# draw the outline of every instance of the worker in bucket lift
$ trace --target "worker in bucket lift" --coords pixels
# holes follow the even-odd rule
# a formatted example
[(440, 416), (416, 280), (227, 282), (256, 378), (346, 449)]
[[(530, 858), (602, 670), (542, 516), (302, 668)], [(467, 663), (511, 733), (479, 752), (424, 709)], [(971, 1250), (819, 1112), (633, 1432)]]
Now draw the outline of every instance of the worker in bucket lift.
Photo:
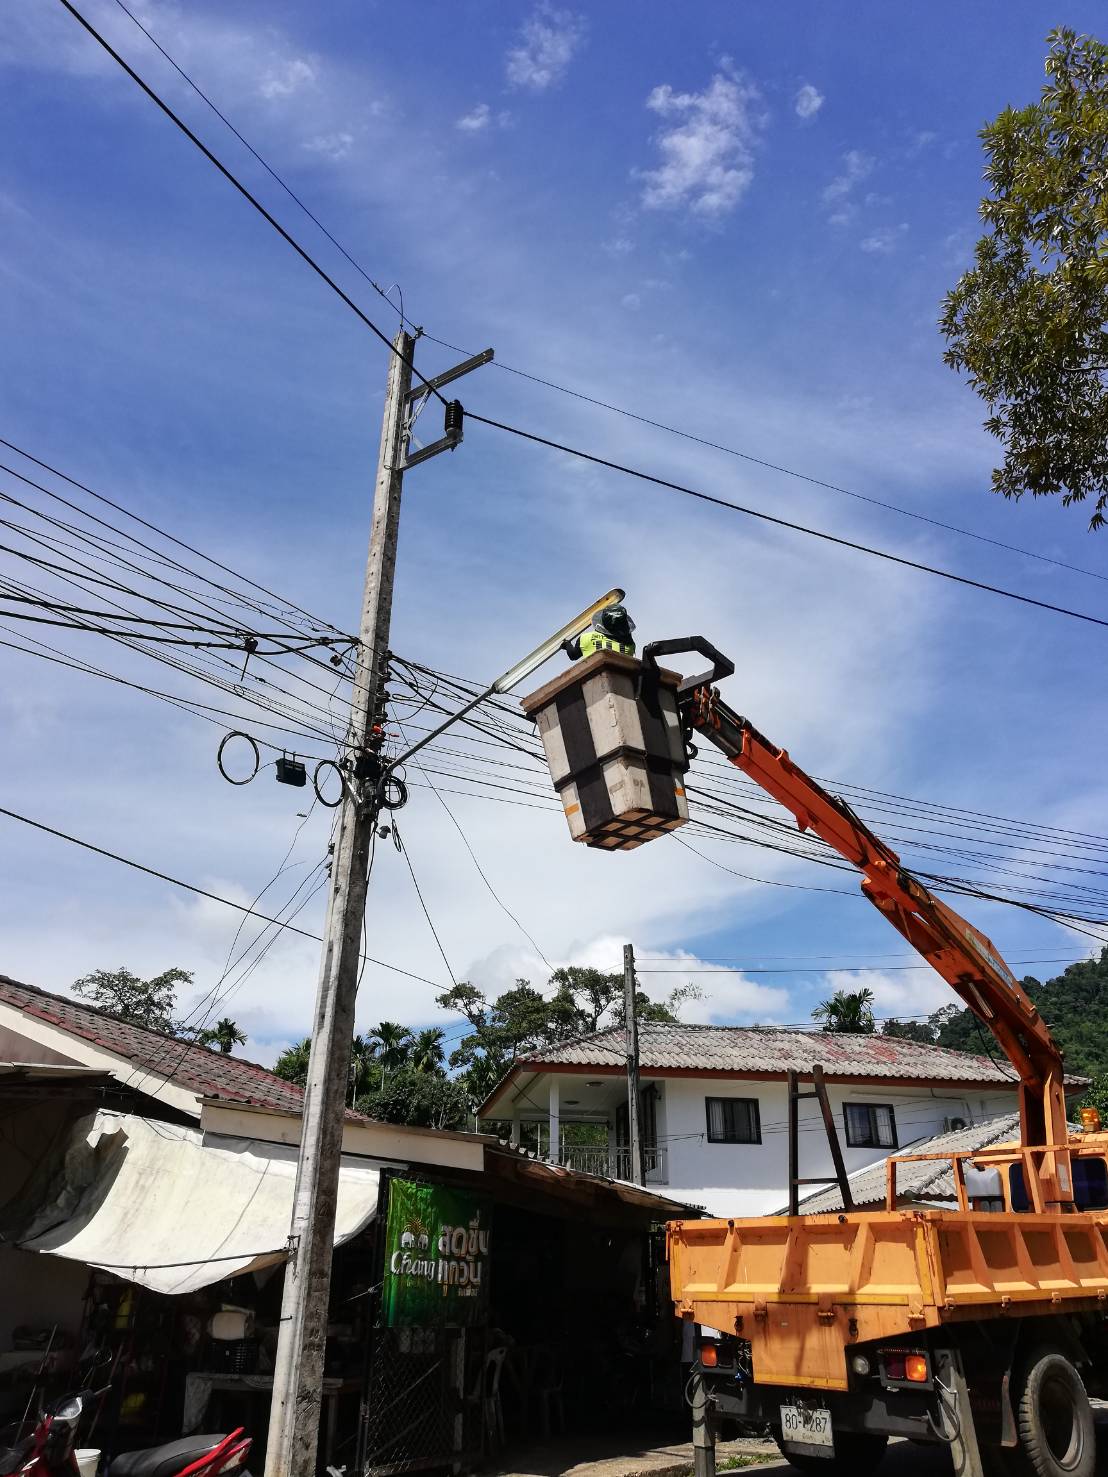
[(613, 605), (597, 613), (592, 619), (591, 627), (579, 636), (563, 641), (563, 647), (572, 660), (588, 657), (599, 651), (613, 651), (633, 658), (636, 650), (633, 635), (635, 624), (623, 605)]

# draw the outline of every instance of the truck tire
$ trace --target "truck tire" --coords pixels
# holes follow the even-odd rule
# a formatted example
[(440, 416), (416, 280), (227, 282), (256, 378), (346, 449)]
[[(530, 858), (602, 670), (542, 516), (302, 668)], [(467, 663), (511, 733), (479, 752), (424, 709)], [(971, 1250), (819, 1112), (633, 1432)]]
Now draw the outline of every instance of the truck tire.
[(1020, 1448), (1035, 1477), (1094, 1477), (1096, 1453), (1093, 1418), (1086, 1391), (1078, 1371), (1064, 1355), (1054, 1348), (1040, 1348), (1033, 1353), (1025, 1369), (1016, 1414)]
[(783, 1458), (798, 1471), (818, 1477), (870, 1477), (877, 1469), (884, 1457), (888, 1442), (887, 1435), (859, 1432), (837, 1432), (834, 1437), (834, 1455), (832, 1459), (791, 1452), (778, 1431), (774, 1431), (774, 1438)]

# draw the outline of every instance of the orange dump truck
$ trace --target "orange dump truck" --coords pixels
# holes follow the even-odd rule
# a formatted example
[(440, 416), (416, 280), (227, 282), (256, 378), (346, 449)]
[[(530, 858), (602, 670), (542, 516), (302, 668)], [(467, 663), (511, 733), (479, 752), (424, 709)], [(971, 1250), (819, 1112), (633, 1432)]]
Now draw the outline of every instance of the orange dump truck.
[[(770, 1429), (793, 1464), (805, 1469), (861, 1477), (880, 1460), (890, 1435), (950, 1447), (957, 1473), (972, 1477), (1002, 1466), (1047, 1477), (1093, 1477), (1095, 1453), (1089, 1394), (1108, 1395), (1108, 1134), (1073, 1134), (1068, 1123), (1061, 1053), (1035, 1007), (987, 937), (931, 892), (839, 797), (833, 796), (721, 699), (715, 683), (735, 666), (700, 636), (646, 646), (636, 686), (644, 727), (658, 714), (660, 686), (677, 680), (657, 666), (660, 656), (696, 650), (712, 661), (712, 671), (677, 682), (675, 706), (689, 761), (705, 738), (792, 815), (801, 831), (810, 832), (860, 870), (862, 893), (941, 976), (996, 1039), (1019, 1081), (1019, 1143), (952, 1157), (957, 1210), (900, 1206), (892, 1160), (885, 1212), (855, 1212), (818, 1064), (812, 1070), (842, 1197), (841, 1214), (799, 1216), (795, 1083), (790, 1093), (790, 1214), (768, 1218), (676, 1222), (668, 1231), (672, 1294), (678, 1315), (719, 1332), (703, 1344), (693, 1383), (698, 1477), (711, 1470), (704, 1434), (721, 1415)], [(610, 849), (615, 843), (601, 830), (576, 839)]]
[[(880, 1461), (890, 1435), (964, 1448), (971, 1429), (978, 1451), (956, 1453), (963, 1470), (1011, 1465), (1047, 1477), (1091, 1477), (1095, 1455), (1088, 1393), (1108, 1395), (1108, 1134), (1094, 1133), (1069, 1141), (1078, 1208), (1067, 1214), (1029, 1208), (1024, 1154), (1017, 1145), (954, 1159), (958, 1210), (912, 1209), (672, 1223), (668, 1229), (671, 1283), (677, 1313), (720, 1332), (701, 1344), (701, 1376), (715, 1414), (772, 1431), (793, 1466), (863, 1475)], [(999, 1209), (974, 1209), (984, 1201), (1001, 1204)]]

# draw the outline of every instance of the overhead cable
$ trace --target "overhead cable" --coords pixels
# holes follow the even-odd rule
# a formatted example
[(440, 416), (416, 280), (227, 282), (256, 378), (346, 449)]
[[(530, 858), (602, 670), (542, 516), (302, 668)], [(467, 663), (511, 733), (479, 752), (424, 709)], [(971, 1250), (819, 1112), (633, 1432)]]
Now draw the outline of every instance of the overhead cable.
[[(321, 936), (282, 921), (190, 883), (120, 855), (107, 849), (4, 807), (0, 807), (0, 815), (25, 824), (33, 828), (139, 872), (180, 888), (316, 942), (324, 942)], [(442, 984), (403, 968), (368, 955), (362, 955), (366, 961), (376, 966), (404, 976), (441, 991), (446, 988)]]
[(445, 406), (448, 402), (438, 389), (415, 366), (411, 359), (398, 351), (388, 337), (312, 256), (193, 131), (85, 17), (70, 0), (58, 0), (62, 5), (219, 172), (354, 314), (390, 351), (406, 365), (429, 393), (434, 395)]
[(1108, 629), (1108, 619), (1077, 611), (1000, 587), (814, 528), (741, 504), (554, 440), (467, 409), (467, 421), (477, 423), (636, 479), (743, 515), (776, 526), (972, 588)]
[[(1108, 580), (1108, 576), (1035, 551), (1025, 549), (768, 460), (614, 404), (497, 359), (494, 368), (646, 426), (820, 488), (826, 489), (1009, 552), (1100, 580)], [(115, 0), (119, 7), (187, 84), (371, 288), (394, 308), (389, 295), (193, 78), (122, 0)], [(458, 345), (424, 331), (424, 338), (467, 358), (474, 357)], [(401, 321), (408, 322), (401, 308)]]

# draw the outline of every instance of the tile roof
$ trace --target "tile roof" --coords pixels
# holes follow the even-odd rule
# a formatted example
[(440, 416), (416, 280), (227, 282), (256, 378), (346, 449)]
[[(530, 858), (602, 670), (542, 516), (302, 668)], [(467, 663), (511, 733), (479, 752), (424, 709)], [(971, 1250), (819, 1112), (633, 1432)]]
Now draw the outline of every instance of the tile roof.
[(134, 1024), (88, 1004), (54, 994), (0, 975), (0, 1002), (123, 1058), (154, 1076), (172, 1079), (177, 1085), (202, 1097), (227, 1099), (265, 1109), (299, 1112), (302, 1106), (302, 1089), (254, 1063), (201, 1046), (185, 1043)]
[[(829, 1076), (880, 1078), (990, 1084), (1014, 1081), (1012, 1069), (987, 1057), (881, 1035), (846, 1034), (809, 1030), (680, 1024), (642, 1023), (639, 1027), (640, 1069), (645, 1072), (656, 1070), (783, 1074), (790, 1069), (808, 1072), (817, 1060)], [(625, 1050), (623, 1029), (615, 1027), (532, 1054), (517, 1064), (524, 1069), (560, 1064), (596, 1068), (625, 1066)]]
[[(976, 1150), (1019, 1139), (1019, 1114), (1011, 1114), (995, 1118), (921, 1142), (902, 1147), (900, 1152), (913, 1154), (950, 1153), (967, 1150)], [(956, 1201), (952, 1166), (947, 1162), (902, 1163), (897, 1170), (898, 1201)], [(886, 1191), (886, 1159), (882, 1159), (849, 1177), (851, 1193), (856, 1206), (863, 1207), (884, 1202)], [(800, 1202), (800, 1214), (832, 1213), (842, 1210), (842, 1196), (837, 1186), (817, 1192)]]

